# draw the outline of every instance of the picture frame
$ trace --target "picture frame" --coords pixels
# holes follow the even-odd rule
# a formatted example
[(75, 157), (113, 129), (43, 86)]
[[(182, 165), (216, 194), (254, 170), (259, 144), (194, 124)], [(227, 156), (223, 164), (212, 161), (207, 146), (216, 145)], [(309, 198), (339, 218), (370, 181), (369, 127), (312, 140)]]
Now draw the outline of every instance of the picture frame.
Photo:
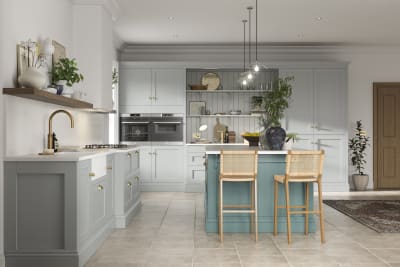
[(206, 106), (206, 102), (204, 101), (190, 101), (189, 104), (189, 115), (203, 115), (205, 114)]
[(52, 66), (54, 66), (59, 60), (59, 59), (67, 57), (66, 56), (66, 48), (61, 44), (56, 41), (54, 41), (53, 39), (52, 44), (54, 47), (54, 51), (52, 57)]

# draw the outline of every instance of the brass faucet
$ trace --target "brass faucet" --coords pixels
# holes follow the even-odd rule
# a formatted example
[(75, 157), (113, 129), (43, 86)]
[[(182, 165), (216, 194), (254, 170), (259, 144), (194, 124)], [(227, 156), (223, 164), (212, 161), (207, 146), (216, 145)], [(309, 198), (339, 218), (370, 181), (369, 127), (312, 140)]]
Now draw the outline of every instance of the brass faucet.
[(70, 118), (71, 124), (71, 128), (74, 128), (74, 121), (72, 115), (68, 111), (64, 110), (56, 110), (50, 115), (49, 120), (48, 137), (48, 141), (47, 148), (50, 149), (54, 149), (53, 144), (53, 137), (52, 124), (52, 120), (54, 116), (58, 113), (64, 113)]

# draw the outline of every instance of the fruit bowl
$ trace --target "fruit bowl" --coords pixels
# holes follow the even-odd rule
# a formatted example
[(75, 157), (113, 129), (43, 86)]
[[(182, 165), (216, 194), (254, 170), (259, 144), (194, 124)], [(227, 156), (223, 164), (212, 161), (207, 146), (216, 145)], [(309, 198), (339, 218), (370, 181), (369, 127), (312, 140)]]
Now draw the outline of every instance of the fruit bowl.
[(249, 142), (249, 146), (258, 146), (259, 142), (259, 133), (245, 133), (241, 135), (243, 138)]

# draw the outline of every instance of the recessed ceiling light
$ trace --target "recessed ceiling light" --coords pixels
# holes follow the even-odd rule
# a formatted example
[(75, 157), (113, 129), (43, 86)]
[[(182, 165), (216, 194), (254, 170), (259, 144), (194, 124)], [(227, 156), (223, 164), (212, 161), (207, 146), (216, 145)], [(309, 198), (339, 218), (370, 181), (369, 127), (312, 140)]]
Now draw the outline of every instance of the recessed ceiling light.
[(315, 17), (315, 20), (320, 21), (322, 20), (322, 17), (318, 16), (319, 17)]
[(174, 20), (174, 17), (173, 16), (169, 16), (168, 19), (170, 20)]

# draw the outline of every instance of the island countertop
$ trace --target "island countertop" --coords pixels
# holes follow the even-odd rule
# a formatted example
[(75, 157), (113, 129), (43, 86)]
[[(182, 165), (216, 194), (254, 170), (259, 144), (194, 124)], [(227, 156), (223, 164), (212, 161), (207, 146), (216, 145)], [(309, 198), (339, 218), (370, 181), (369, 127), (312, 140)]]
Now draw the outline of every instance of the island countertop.
[(241, 146), (237, 146), (217, 145), (213, 145), (211, 146), (207, 146), (206, 149), (206, 154), (209, 155), (213, 154), (215, 155), (219, 155), (221, 150), (234, 151), (256, 150), (257, 150), (259, 155), (285, 155), (287, 154), (287, 150), (263, 150), (259, 147), (254, 147), (246, 145)]

